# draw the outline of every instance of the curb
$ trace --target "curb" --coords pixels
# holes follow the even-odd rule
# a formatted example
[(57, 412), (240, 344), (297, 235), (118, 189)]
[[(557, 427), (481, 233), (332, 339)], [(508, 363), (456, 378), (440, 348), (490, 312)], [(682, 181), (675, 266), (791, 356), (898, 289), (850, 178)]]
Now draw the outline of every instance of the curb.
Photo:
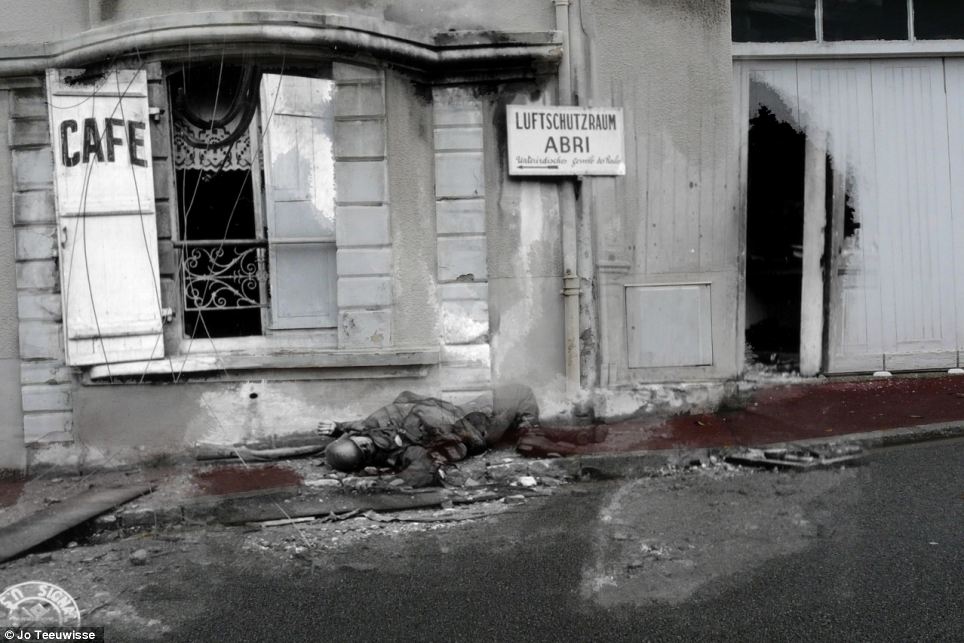
[[(658, 470), (668, 466), (682, 466), (702, 461), (734, 447), (716, 446), (633, 451), (629, 452), (579, 455), (560, 459), (565, 460), (574, 460), (577, 464), (571, 468), (578, 470), (580, 475), (602, 479), (619, 479), (651, 476)], [(791, 441), (751, 445), (755, 448), (774, 448), (778, 447), (853, 444), (868, 449), (888, 447), (931, 441), (964, 437), (964, 423), (953, 422), (922, 425)]]

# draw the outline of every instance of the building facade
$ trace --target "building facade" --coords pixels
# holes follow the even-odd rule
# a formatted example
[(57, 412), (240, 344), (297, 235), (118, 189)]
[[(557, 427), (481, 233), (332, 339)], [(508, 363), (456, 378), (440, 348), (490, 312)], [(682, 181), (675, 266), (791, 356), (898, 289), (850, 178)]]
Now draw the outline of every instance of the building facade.
[[(617, 417), (657, 408), (713, 404), (751, 359), (799, 368), (806, 374), (957, 368), (964, 324), (956, 310), (964, 285), (953, 241), (964, 241), (956, 185), (960, 43), (915, 0), (900, 15), (847, 13), (832, 0), (783, 0), (771, 3), (685, 0), (347, 1), (92, 0), (86, 3), (10, 2), (0, 57), (0, 192), (0, 291), (0, 467), (20, 468), (29, 463), (123, 463), (183, 452), (199, 442), (227, 444), (310, 433), (319, 420), (360, 417), (407, 388), (460, 401), (508, 380), (532, 384), (547, 415)], [(621, 109), (625, 175), (578, 177), (515, 176), (509, 172), (506, 109), (562, 105)]]

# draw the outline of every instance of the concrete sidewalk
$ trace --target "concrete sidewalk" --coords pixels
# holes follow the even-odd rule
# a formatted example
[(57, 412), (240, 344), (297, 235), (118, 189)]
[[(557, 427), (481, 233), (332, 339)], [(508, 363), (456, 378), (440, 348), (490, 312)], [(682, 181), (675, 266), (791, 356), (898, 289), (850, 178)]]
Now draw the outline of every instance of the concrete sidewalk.
[(868, 434), (869, 444), (874, 444), (873, 436), (884, 438), (895, 430), (900, 434), (920, 433), (924, 435), (954, 433), (954, 426), (964, 425), (964, 375), (861, 379), (856, 381), (818, 381), (765, 388), (750, 394), (733, 408), (697, 415), (679, 415), (665, 420), (629, 420), (607, 425), (605, 438), (587, 444), (541, 445), (547, 450), (554, 448), (562, 455), (582, 455), (646, 451), (746, 447), (817, 440), (830, 440)]
[[(588, 433), (597, 440), (582, 444), (553, 441), (534, 435), (521, 443), (536, 446), (535, 452), (559, 454), (551, 458), (523, 458), (512, 449), (496, 449), (451, 468), (448, 487), (438, 499), (461, 501), (483, 492), (507, 495), (545, 491), (566, 481), (588, 477), (630, 477), (650, 474), (666, 465), (687, 465), (729, 448), (778, 445), (804, 445), (847, 442), (867, 447), (964, 435), (964, 376), (943, 376), (806, 383), (757, 390), (737, 408), (699, 415), (681, 415), (663, 421), (639, 420), (600, 426)], [(331, 470), (317, 456), (273, 463), (245, 463), (235, 460), (192, 462), (166, 468), (95, 472), (85, 475), (42, 474), (24, 479), (0, 479), (0, 528), (88, 489), (150, 483), (155, 491), (97, 519), (100, 527), (148, 528), (172, 523), (217, 521), (220, 509), (241, 504), (330, 501), (380, 492), (399, 494), (405, 492), (392, 485), (393, 477), (387, 470), (349, 477)]]

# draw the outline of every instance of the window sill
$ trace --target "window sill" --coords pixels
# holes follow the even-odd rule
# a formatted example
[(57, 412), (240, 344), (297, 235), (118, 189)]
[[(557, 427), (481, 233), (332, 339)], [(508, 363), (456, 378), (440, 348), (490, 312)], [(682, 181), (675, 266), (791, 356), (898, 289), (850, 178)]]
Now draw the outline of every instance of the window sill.
[(902, 40), (898, 41), (856, 41), (761, 43), (732, 43), (733, 60), (787, 59), (870, 58), (902, 56), (911, 57), (964, 55), (964, 40), (919, 40), (913, 41)]
[(175, 355), (157, 360), (130, 362), (93, 366), (87, 371), (85, 379), (94, 382), (109, 378), (133, 378), (165, 376), (179, 376), (183, 374), (220, 372), (257, 371), (284, 369), (315, 369), (381, 367), (404, 367), (436, 365), (439, 361), (439, 349), (425, 349), (341, 350), (305, 351), (294, 353), (242, 354), (205, 354), (182, 356)]

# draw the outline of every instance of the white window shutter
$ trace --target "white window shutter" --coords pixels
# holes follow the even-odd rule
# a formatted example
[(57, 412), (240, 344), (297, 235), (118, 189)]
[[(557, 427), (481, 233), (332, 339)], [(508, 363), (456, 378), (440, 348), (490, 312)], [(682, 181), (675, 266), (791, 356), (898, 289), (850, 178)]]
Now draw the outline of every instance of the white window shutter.
[(87, 74), (82, 70), (51, 69), (46, 72), (52, 147), (55, 166), (55, 187), (67, 363), (76, 366), (154, 359), (164, 356), (147, 85), (146, 71), (120, 70)]
[(261, 116), (264, 135), (264, 160), (266, 215), (268, 231), (271, 304), (271, 327), (277, 329), (332, 327), (336, 325), (335, 183), (333, 142), (334, 122), (333, 104), (334, 82), (330, 80), (264, 73), (261, 84)]

